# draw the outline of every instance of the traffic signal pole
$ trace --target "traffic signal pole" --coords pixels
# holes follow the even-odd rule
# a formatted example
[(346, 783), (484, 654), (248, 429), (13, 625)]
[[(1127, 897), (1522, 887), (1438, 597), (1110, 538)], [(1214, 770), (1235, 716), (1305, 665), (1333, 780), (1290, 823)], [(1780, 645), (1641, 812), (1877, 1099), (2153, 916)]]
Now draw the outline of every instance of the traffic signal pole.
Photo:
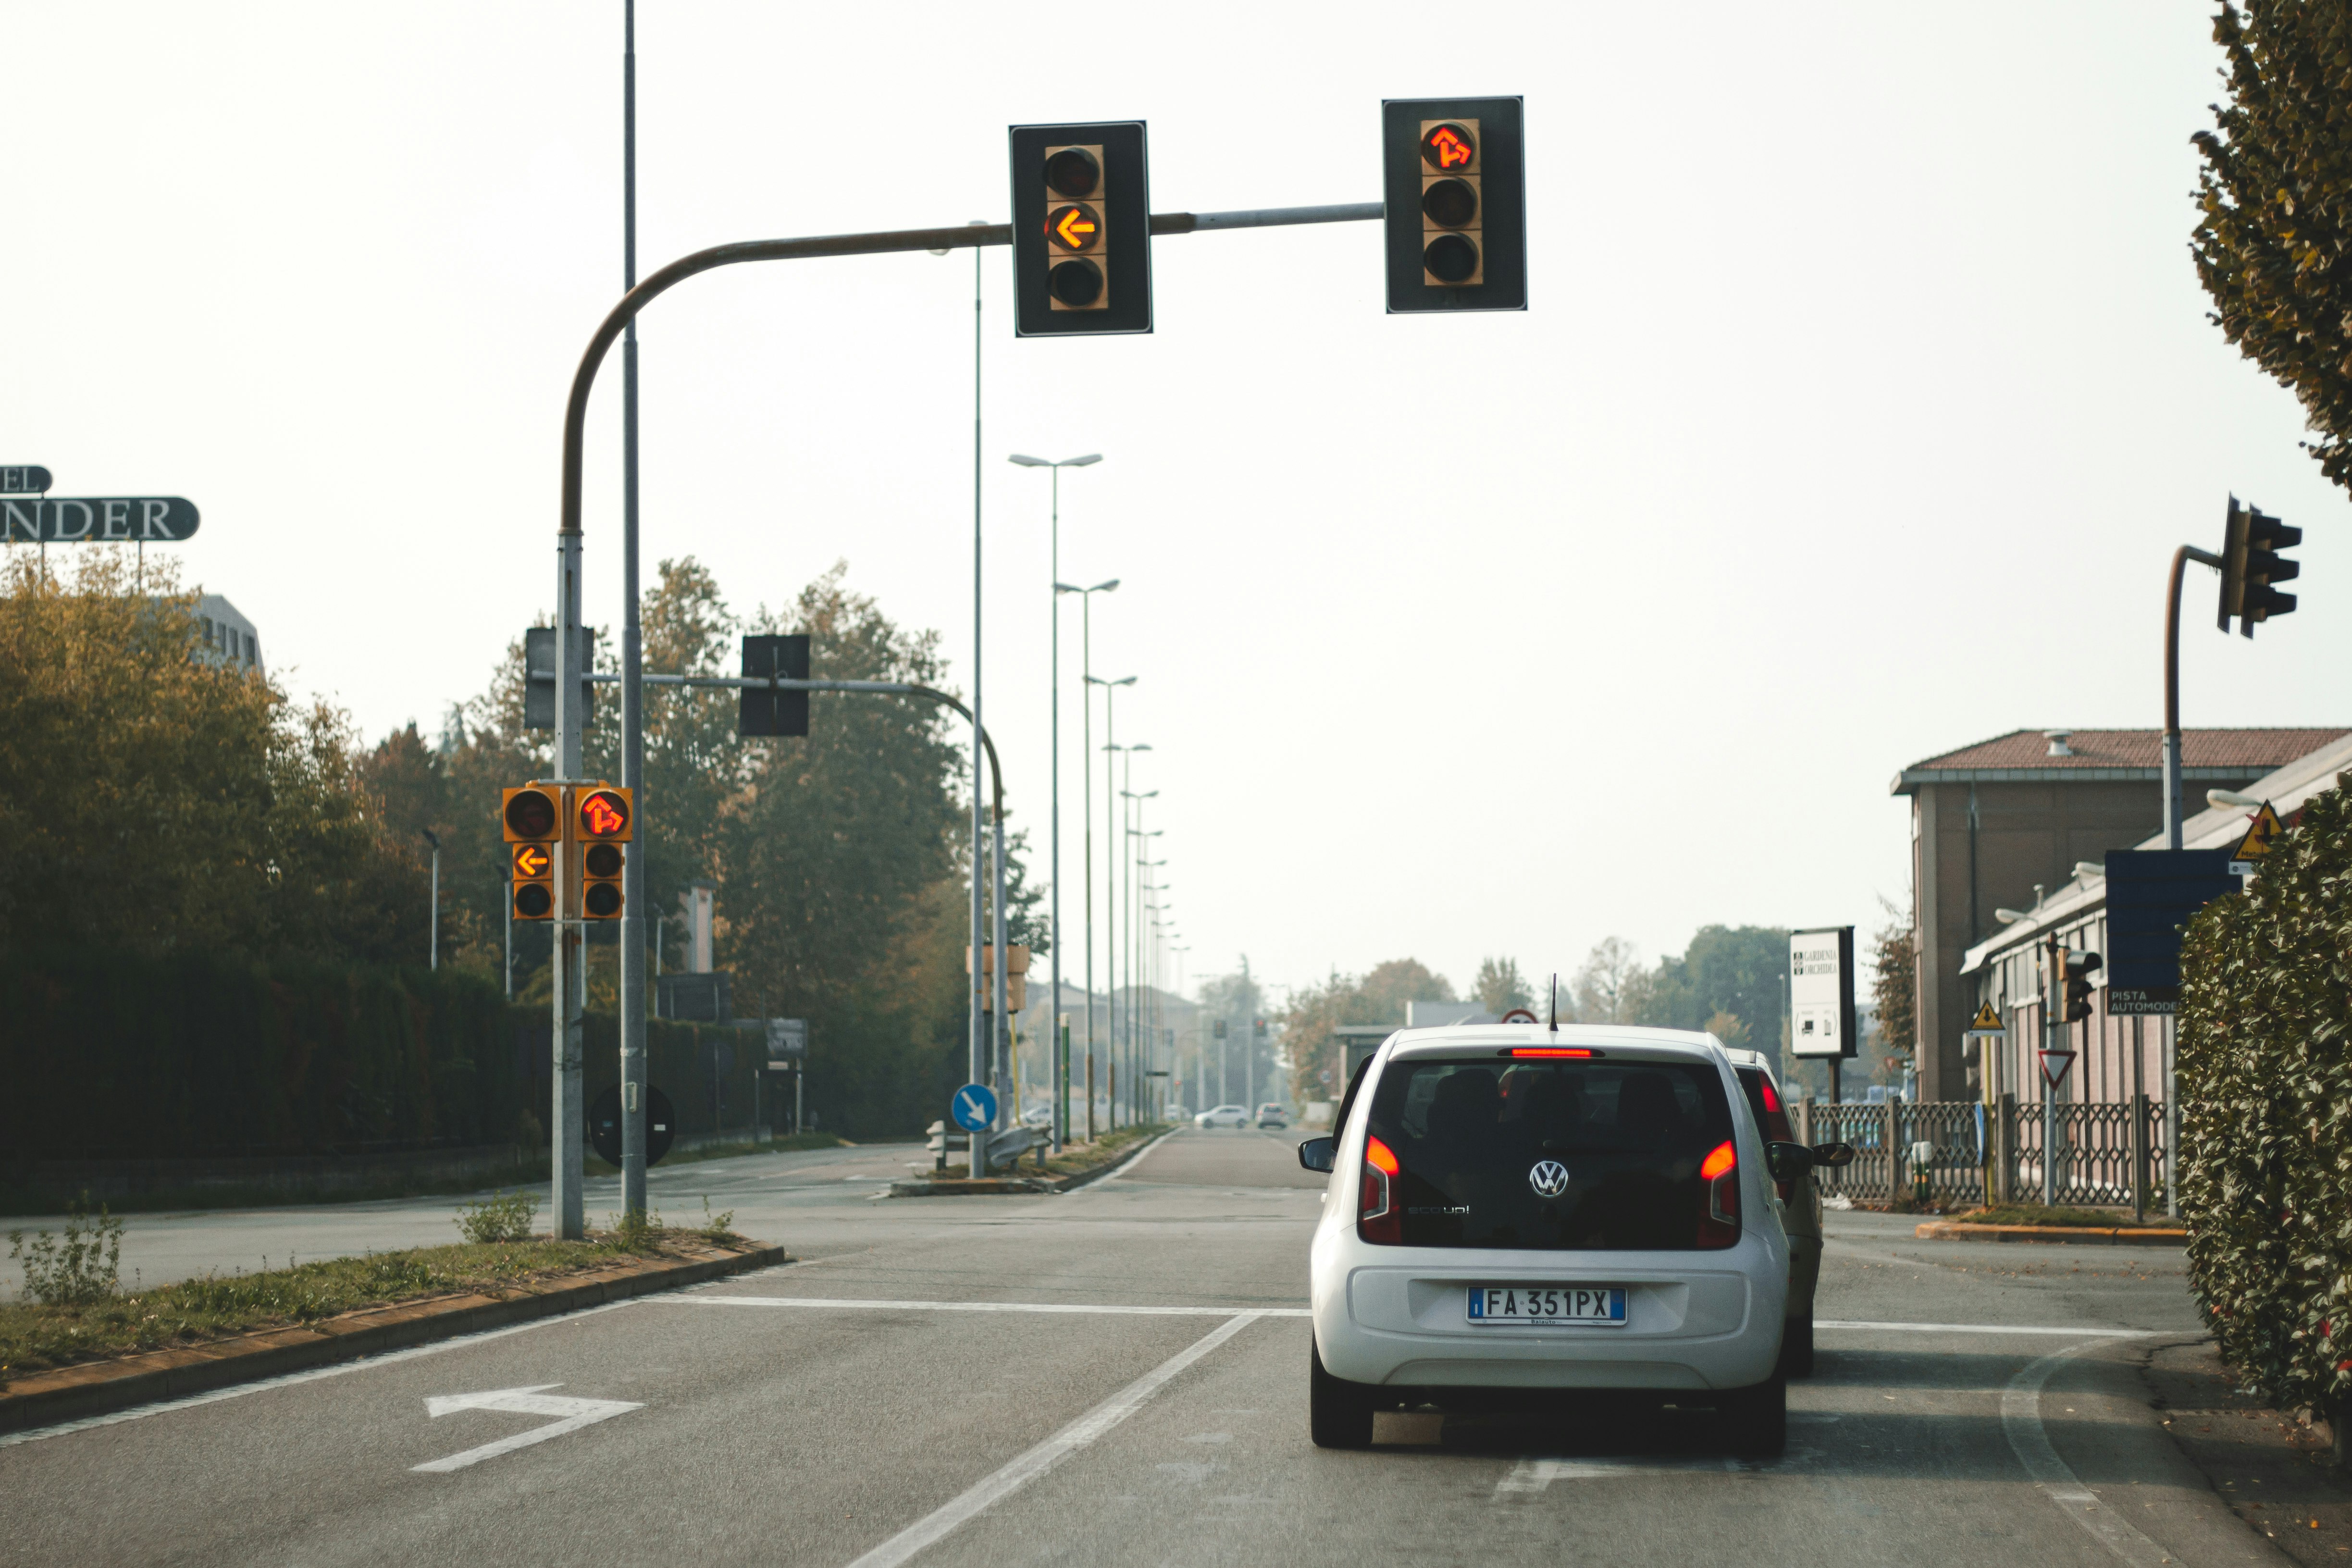
[(2182, 847), (2184, 819), (2180, 729), (2179, 707), (2180, 608), (2186, 564), (2191, 561), (2219, 569), (2224, 565), (2222, 558), (2185, 544), (2176, 550), (2170, 568), (2168, 590), (2164, 659), (2164, 723), (2162, 747), (2164, 830), (2168, 849), (2179, 852)]
[[(629, 287), (601, 321), (583, 351), (568, 393), (563, 423), (559, 518), (555, 717), (556, 771), (565, 781), (581, 779), (585, 721), (578, 682), (586, 675), (580, 580), (585, 422), (596, 376), (612, 348), (654, 299), (691, 277), (729, 266), (758, 262), (1007, 246), (1013, 237), (1010, 225), (964, 225), (934, 228), (750, 241), (712, 246), (677, 258)], [(559, 1236), (576, 1239), (583, 1228), (584, 1132), (580, 1025), (585, 998), (576, 913), (559, 905), (552, 964), (553, 1100), (551, 1126), (552, 1215)], [(1148, 228), (1153, 235), (1381, 219), (1385, 208), (1377, 202), (1316, 206), (1152, 214)], [(624, 608), (624, 658), (635, 652), (636, 593), (632, 572)], [(777, 683), (796, 689), (896, 689), (892, 683)], [(625, 719), (647, 681), (640, 674), (624, 685)], [(625, 741), (624, 781), (635, 784), (628, 770), (642, 761), (639, 748)], [(637, 1032), (642, 1051), (642, 954), (637, 971)], [(625, 567), (635, 562), (635, 529), (627, 527)], [(624, 921), (643, 907), (633, 894), (627, 898)], [(624, 931), (624, 983), (628, 979), (630, 945)], [(642, 1122), (624, 1111), (625, 1137)], [(633, 37), (629, 41), (629, 89), (633, 106)], [(634, 442), (625, 458), (628, 476), (635, 475)], [(632, 1015), (624, 1005), (625, 1041)], [(560, 857), (578, 852), (566, 845)]]
[[(620, 925), (619, 1024), (623, 1212), (642, 1216), (647, 1212), (646, 1085), (646, 978), (645, 947), (646, 851), (651, 847), (641, 840), (624, 867), (624, 912)], [(621, 653), (622, 781), (635, 801), (643, 802), (643, 700), (639, 528), (638, 365), (635, 321), (626, 328), (624, 348), (623, 634)], [(625, 290), (635, 284), (634, 0), (625, 0)]]

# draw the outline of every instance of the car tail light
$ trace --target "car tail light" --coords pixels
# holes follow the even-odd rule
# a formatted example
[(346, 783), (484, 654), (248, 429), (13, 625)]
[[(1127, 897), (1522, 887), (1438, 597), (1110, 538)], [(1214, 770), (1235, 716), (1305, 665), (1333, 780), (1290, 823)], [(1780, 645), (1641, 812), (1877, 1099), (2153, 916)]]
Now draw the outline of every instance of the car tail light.
[(1702, 1163), (1698, 1173), (1706, 1186), (1706, 1207), (1698, 1222), (1696, 1246), (1704, 1249), (1727, 1248), (1737, 1242), (1741, 1232), (1737, 1155), (1733, 1142), (1727, 1140), (1712, 1151)]
[[(1770, 1079), (1759, 1074), (1759, 1082), (1765, 1112), (1765, 1129), (1768, 1138), (1778, 1142), (1793, 1143), (1797, 1141), (1783, 1103)], [(1776, 1183), (1777, 1194), (1785, 1204), (1792, 1198), (1793, 1184), (1790, 1182)]]
[(1402, 1245), (1402, 1210), (1395, 1200), (1394, 1179), (1401, 1172), (1401, 1164), (1390, 1147), (1377, 1136), (1367, 1134), (1359, 1208), (1359, 1234), (1362, 1240), (1377, 1244)]

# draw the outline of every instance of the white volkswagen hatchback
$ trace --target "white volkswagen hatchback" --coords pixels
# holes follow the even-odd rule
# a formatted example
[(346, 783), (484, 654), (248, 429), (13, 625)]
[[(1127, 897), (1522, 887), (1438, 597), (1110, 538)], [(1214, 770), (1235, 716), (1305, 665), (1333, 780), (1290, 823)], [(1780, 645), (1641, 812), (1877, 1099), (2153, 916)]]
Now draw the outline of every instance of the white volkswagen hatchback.
[(1333, 1174), (1311, 1249), (1311, 1436), (1322, 1447), (1366, 1446), (1377, 1409), (1486, 1397), (1498, 1390), (1622, 1391), (1713, 1407), (1737, 1452), (1777, 1454), (1785, 1443), (1785, 1385), (1779, 1364), (1791, 1259), (1774, 1177), (1853, 1158), (1842, 1145), (1767, 1145), (1721, 1046), (1706, 1033), (1609, 1026), (1486, 1026), (1399, 1031), (1363, 1065), (1343, 1100), (1336, 1135), (1301, 1145), (1301, 1165)]

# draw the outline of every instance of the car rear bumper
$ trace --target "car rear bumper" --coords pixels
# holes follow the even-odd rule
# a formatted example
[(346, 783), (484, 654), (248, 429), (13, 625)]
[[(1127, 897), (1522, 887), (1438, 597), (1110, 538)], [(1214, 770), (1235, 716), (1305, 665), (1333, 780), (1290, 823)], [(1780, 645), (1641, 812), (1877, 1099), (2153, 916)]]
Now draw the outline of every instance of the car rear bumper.
[[(1423, 1261), (1358, 1263), (1315, 1276), (1336, 1283), (1315, 1292), (1311, 1308), (1318, 1352), (1331, 1375), (1353, 1382), (1388, 1385), (1655, 1390), (1743, 1388), (1768, 1380), (1777, 1361), (1786, 1305), (1785, 1266), (1752, 1239), (1722, 1254), (1556, 1254), (1533, 1263), (1526, 1254), (1418, 1253)], [(1465, 1303), (1472, 1285), (1554, 1283), (1622, 1286), (1629, 1292), (1624, 1326), (1561, 1327), (1469, 1322)]]

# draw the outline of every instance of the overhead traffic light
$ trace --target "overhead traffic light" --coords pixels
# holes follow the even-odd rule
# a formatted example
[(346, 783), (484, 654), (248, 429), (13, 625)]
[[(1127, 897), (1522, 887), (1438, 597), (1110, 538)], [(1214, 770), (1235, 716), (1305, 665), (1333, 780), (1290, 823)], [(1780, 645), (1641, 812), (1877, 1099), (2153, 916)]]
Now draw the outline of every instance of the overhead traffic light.
[(2089, 1019), (2094, 1016), (2092, 974), (2102, 967), (2103, 960), (2097, 952), (2070, 951), (2064, 956), (2065, 988), (2065, 1021), (2070, 1024)]
[[(809, 692), (747, 687), (739, 689), (739, 734), (743, 737), (806, 737), (809, 733)], [(807, 680), (811, 670), (811, 638), (805, 634), (743, 636), (741, 649), (741, 674), (746, 677), (779, 677)]]
[(2234, 615), (2242, 636), (2252, 638), (2256, 622), (2294, 612), (2298, 598), (2272, 586), (2298, 577), (2301, 564), (2278, 553), (2301, 542), (2302, 529), (2285, 524), (2250, 505), (2242, 506), (2233, 496), (2230, 500), (2223, 543), (2218, 625), (2226, 632)]
[(1388, 310), (1391, 313), (1476, 309), (1524, 309), (1527, 306), (1522, 99), (1513, 98), (1385, 100), (1382, 107), (1383, 193)]
[(557, 785), (535, 784), (502, 789), (501, 827), (510, 855), (510, 906), (513, 918), (528, 921), (551, 919), (554, 911), (554, 850), (562, 835), (563, 790)]
[(1016, 336), (1149, 332), (1152, 326), (1146, 127), (1139, 122), (1011, 127), (1013, 244), (1014, 255)]
[(571, 840), (577, 849), (580, 870), (579, 915), (585, 919), (616, 919), (625, 912), (622, 877), (625, 867), (625, 845), (633, 840), (633, 791), (623, 788), (601, 784), (575, 791)]

